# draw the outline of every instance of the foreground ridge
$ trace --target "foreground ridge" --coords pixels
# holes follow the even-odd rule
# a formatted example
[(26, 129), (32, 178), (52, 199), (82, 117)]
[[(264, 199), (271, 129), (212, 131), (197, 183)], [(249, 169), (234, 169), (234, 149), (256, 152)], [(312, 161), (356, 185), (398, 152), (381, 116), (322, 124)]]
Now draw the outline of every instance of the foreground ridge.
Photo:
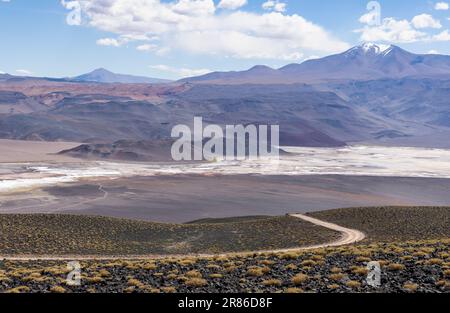
[(57, 256), (33, 256), (29, 255), (17, 256), (0, 256), (0, 260), (21, 261), (56, 261), (85, 260), (138, 260), (153, 259), (172, 258), (193, 257), (204, 258), (233, 256), (238, 255), (272, 253), (283, 253), (331, 247), (337, 247), (352, 244), (364, 240), (366, 237), (364, 233), (360, 231), (343, 227), (332, 223), (327, 222), (301, 214), (289, 214), (290, 217), (298, 218), (310, 223), (342, 233), (339, 240), (328, 243), (321, 244), (310, 246), (284, 249), (268, 250), (224, 253), (216, 254), (197, 254), (163, 255), (121, 255), (113, 256), (91, 255), (79, 255)]

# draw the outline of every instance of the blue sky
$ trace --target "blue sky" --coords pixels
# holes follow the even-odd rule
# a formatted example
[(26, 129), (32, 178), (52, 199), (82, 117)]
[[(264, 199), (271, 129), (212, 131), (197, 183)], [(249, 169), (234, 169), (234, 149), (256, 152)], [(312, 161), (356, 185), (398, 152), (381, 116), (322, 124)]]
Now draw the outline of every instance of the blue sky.
[(368, 1), (357, 0), (125, 0), (61, 1), (57, 0), (0, 0), (0, 25), (1, 29), (0, 71), (16, 75), (27, 75), (57, 77), (74, 76), (101, 67), (117, 72), (173, 79), (218, 70), (243, 70), (260, 63), (278, 68), (286, 64), (337, 53), (365, 41), (398, 45), (413, 52), (450, 54), (450, 10), (447, 1), (415, 0), (402, 1), (392, 0), (379, 1), (380, 12), (376, 6), (367, 9)]

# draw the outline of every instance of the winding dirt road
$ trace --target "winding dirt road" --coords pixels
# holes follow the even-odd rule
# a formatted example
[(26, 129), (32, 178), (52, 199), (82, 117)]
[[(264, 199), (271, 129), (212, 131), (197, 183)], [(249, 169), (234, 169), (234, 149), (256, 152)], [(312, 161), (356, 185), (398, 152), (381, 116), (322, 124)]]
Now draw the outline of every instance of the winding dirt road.
[(314, 248), (333, 247), (347, 245), (355, 243), (363, 240), (367, 237), (363, 232), (356, 230), (343, 227), (336, 224), (331, 223), (327, 222), (308, 216), (301, 214), (292, 214), (289, 216), (295, 217), (314, 224), (320, 226), (336, 231), (341, 232), (342, 236), (339, 240), (330, 243), (317, 245), (313, 247), (309, 247), (309, 249)]
[(239, 253), (240, 252), (217, 254), (202, 254), (180, 255), (164, 255), (116, 256), (89, 256), (85, 255), (61, 256), (31, 256), (27, 255), (21, 256), (0, 256), (0, 260), (23, 261), (68, 261), (107, 260), (139, 260), (152, 259), (175, 258), (195, 257), (202, 258), (207, 258), (225, 256), (271, 253), (283, 253), (308, 250), (315, 249), (348, 245), (364, 240), (366, 237), (364, 233), (360, 231), (343, 227), (336, 224), (330, 223), (301, 214), (290, 214), (290, 216), (301, 219), (307, 222), (336, 231), (341, 233), (341, 238), (335, 241), (327, 243), (312, 246), (284, 249), (256, 251), (245, 252)]

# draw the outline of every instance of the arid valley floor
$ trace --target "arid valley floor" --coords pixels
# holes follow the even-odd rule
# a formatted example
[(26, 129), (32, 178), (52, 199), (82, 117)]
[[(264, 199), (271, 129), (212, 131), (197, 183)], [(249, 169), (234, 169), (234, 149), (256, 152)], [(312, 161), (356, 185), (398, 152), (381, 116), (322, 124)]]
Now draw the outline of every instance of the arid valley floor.
[[(285, 158), (277, 165), (261, 163), (225, 164), (206, 163), (189, 165), (161, 163), (123, 163), (86, 161), (56, 154), (63, 149), (77, 145), (72, 143), (28, 143), (26, 147), (21, 141), (0, 141), (3, 152), (0, 167), (0, 213), (58, 213), (89, 214), (161, 222), (182, 223), (205, 218), (270, 215), (277, 216), (289, 213), (299, 213), (338, 208), (389, 205), (412, 206), (438, 206), (450, 203), (450, 171), (444, 167), (448, 153), (444, 150), (425, 149), (421, 150), (394, 150), (392, 154), (404, 153), (404, 164), (417, 163), (402, 170), (402, 161), (389, 161), (379, 162), (380, 157), (378, 150), (374, 151), (339, 149), (302, 149), (298, 159)], [(309, 156), (314, 152), (324, 154), (315, 158)], [(303, 164), (305, 159), (312, 164)], [(338, 161), (329, 161), (334, 157)]]

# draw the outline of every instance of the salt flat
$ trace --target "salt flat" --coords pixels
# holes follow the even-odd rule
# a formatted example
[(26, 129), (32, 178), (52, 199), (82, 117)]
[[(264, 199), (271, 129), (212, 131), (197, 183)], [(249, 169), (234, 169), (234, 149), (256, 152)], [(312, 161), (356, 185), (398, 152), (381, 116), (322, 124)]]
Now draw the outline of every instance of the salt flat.
[(27, 150), (32, 151), (30, 156), (22, 156), (17, 152), (24, 148), (25, 143), (15, 143), (9, 151), (16, 151), (19, 159), (28, 160), (48, 157), (52, 162), (39, 161), (19, 164), (15, 163), (4, 164), (0, 165), (0, 192), (10, 192), (15, 190), (54, 185), (88, 179), (109, 178), (118, 178), (140, 176), (183, 175), (283, 175), (287, 176), (310, 175), (330, 175), (363, 176), (440, 178), (450, 178), (450, 150), (418, 148), (363, 146), (352, 146), (341, 148), (314, 148), (284, 147), (290, 154), (280, 156), (280, 159), (264, 158), (257, 160), (233, 161), (223, 161), (208, 163), (119, 163), (99, 161), (95, 162), (83, 161), (46, 154), (50, 147), (53, 151), (72, 144), (65, 143), (48, 145), (39, 143), (31, 143)]
[(318, 148), (284, 148), (292, 154), (281, 156), (280, 161), (268, 160), (186, 164), (174, 163), (119, 163), (94, 161), (6, 163), (0, 164), (0, 213), (66, 213), (91, 214), (168, 222), (184, 222), (200, 218), (251, 215), (271, 215), (355, 206), (402, 205), (448, 205), (450, 201), (450, 150), (411, 148), (356, 146), (336, 149)]

